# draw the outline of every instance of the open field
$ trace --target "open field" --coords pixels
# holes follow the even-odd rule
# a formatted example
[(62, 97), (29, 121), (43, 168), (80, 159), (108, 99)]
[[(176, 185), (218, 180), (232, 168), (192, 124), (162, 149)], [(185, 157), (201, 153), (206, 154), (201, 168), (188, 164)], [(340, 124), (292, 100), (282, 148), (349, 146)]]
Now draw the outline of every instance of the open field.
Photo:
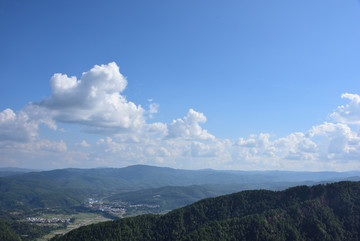
[(75, 222), (68, 224), (66, 229), (63, 229), (55, 230), (48, 234), (36, 240), (39, 241), (44, 241), (48, 240), (53, 237), (57, 234), (63, 234), (68, 232), (81, 226), (107, 221), (112, 219), (110, 219), (106, 218), (99, 214), (93, 213), (77, 213), (79, 214), (69, 215), (61, 215), (61, 218), (75, 218)]

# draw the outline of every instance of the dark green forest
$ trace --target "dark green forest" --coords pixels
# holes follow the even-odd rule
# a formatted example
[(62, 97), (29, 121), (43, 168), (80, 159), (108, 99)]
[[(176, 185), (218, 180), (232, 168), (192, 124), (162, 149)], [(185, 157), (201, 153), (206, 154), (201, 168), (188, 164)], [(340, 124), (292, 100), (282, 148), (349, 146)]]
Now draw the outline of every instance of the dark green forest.
[(326, 185), (306, 186), (300, 186), (281, 191), (274, 191), (260, 190), (246, 191), (214, 198), (208, 198), (197, 202), (191, 205), (175, 210), (164, 215), (156, 215), (150, 214), (92, 225), (81, 227), (62, 236), (56, 236), (52, 241), (67, 240), (110, 240), (252, 240), (360, 240), (360, 182), (340, 182)]

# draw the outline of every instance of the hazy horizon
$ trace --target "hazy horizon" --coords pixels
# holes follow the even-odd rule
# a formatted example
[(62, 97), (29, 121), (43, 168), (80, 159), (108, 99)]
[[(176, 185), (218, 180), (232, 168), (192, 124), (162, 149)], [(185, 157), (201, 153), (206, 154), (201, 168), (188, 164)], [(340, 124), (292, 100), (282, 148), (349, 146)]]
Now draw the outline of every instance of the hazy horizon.
[(12, 169), (27, 170), (33, 172), (54, 171), (54, 170), (75, 169), (81, 169), (85, 170), (96, 169), (116, 169), (132, 167), (137, 166), (145, 166), (159, 168), (168, 168), (177, 170), (196, 171), (201, 171), (210, 170), (222, 172), (222, 171), (227, 172), (286, 172), (303, 173), (301, 172), (308, 173), (324, 173), (328, 172), (347, 173), (360, 173), (360, 170), (340, 171), (312, 171), (280, 170), (275, 169), (269, 170), (252, 170), (230, 169), (219, 169), (207, 168), (195, 169), (179, 168), (175, 168), (163, 166), (148, 165), (142, 164), (134, 164), (132, 165), (120, 167), (103, 166), (95, 167), (81, 167), (83, 168), (75, 167), (67, 167), (55, 169), (39, 169), (23, 168), (7, 166), (8, 167), (0, 167), (0, 169)]
[(0, 167), (12, 167), (49, 170), (64, 168), (95, 168), (100, 166), (123, 167), (139, 164), (190, 170), (211, 168), (217, 170), (360, 171), (360, 28), (360, 2), (327, 0), (293, 2), (282, 0), (249, 2), (245, 1), (136, 1), (132, 2), (116, 1), (14, 1), (0, 1), (0, 71)]

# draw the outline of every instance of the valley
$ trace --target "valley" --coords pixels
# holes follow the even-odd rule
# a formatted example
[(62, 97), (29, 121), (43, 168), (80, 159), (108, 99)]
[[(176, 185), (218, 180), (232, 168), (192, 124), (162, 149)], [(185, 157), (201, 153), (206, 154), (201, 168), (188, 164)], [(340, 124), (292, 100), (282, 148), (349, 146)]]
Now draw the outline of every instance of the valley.
[(12, 173), (7, 170), (6, 175), (0, 178), (0, 205), (1, 209), (0, 220), (6, 230), (11, 230), (22, 240), (47, 240), (58, 234), (62, 235), (79, 227), (111, 220), (115, 220), (147, 214), (166, 214), (173, 210), (189, 205), (203, 199), (216, 197), (246, 190), (257, 190), (262, 189), (278, 191), (291, 187), (302, 185), (309, 186), (347, 180), (352, 181), (359, 181), (360, 173), (356, 172), (343, 173), (329, 172), (308, 173), (304, 172), (281, 172), (277, 171), (257, 172), (204, 170), (186, 170), (137, 165), (124, 168), (78, 169), (66, 169), (35, 172), (30, 171)]

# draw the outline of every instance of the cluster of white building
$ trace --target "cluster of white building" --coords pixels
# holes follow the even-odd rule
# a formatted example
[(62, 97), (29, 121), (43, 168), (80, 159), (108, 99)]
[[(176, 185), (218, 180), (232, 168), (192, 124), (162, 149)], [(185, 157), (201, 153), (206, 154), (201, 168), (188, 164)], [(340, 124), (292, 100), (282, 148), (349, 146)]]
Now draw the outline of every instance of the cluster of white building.
[(125, 214), (126, 210), (125, 208), (112, 207), (106, 206), (102, 206), (102, 204), (99, 208), (100, 211), (110, 212), (111, 213), (118, 214), (122, 215)]
[(131, 205), (128, 207), (135, 208), (139, 207), (154, 208), (158, 208), (161, 206), (159, 205), (142, 204), (134, 204), (136, 205)]
[(26, 217), (26, 221), (33, 223), (69, 223), (70, 221), (70, 219), (66, 219), (52, 218), (51, 219), (35, 217), (36, 218), (32, 217), (28, 217), (27, 219)]
[(99, 202), (101, 201), (94, 199), (96, 198), (89, 198), (88, 197), (87, 202), (90, 206), (92, 204), (96, 204), (100, 203), (100, 204), (103, 202)]

